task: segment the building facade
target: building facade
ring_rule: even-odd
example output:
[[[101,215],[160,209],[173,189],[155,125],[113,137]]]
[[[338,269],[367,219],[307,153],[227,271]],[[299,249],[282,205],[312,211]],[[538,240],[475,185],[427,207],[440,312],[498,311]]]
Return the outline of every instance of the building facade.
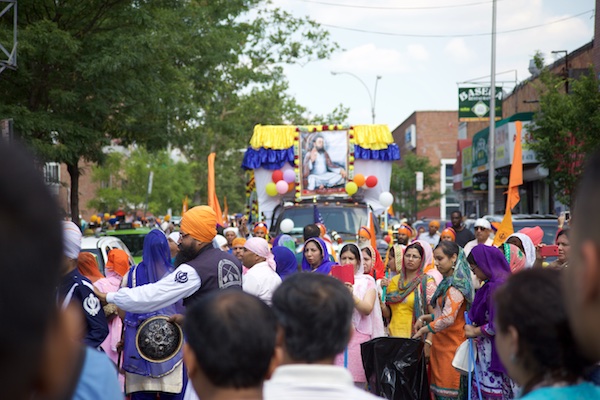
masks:
[[[453,167],[456,161],[456,154],[455,150],[458,130],[458,111],[416,111],[391,132],[395,142],[400,149],[401,155],[400,166],[406,154],[411,153],[428,158],[431,164],[437,168],[439,172],[436,186],[428,189],[438,191],[442,194],[439,204],[417,212],[417,218],[425,218],[448,219],[451,212],[460,208],[453,187]]]

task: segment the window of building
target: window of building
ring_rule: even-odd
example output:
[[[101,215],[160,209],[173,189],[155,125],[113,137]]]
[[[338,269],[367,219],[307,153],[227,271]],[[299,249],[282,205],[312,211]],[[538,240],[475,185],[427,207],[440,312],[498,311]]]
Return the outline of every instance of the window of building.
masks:
[[[440,218],[448,220],[450,219],[450,214],[454,211],[459,210],[460,206],[457,193],[453,190],[453,167],[456,161],[455,159],[441,159],[440,176],[440,190],[442,194],[442,197],[440,201]]]
[[[60,163],[50,162],[43,165],[43,171],[44,181],[46,185],[58,185],[60,182]]]

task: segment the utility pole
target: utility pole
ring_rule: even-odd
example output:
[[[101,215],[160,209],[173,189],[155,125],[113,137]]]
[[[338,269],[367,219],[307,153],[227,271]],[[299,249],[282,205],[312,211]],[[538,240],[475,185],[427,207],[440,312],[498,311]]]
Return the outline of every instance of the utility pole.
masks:
[[[496,82],[496,64],[496,0],[493,0],[492,26],[491,64],[491,82],[490,115],[490,121],[488,143],[488,161],[489,165],[488,176],[488,214],[493,215],[495,214],[495,118],[496,114],[495,110],[496,106],[496,92],[495,88]]]

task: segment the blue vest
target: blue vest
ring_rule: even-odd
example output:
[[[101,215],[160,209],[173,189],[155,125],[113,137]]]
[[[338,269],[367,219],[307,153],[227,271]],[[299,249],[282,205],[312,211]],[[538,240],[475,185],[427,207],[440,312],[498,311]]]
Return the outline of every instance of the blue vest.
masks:
[[[241,264],[236,257],[226,252],[207,246],[192,260],[186,263],[195,269],[201,280],[201,288],[183,301],[184,306],[188,307],[193,302],[211,292],[216,290],[230,288],[242,290],[242,281]]]

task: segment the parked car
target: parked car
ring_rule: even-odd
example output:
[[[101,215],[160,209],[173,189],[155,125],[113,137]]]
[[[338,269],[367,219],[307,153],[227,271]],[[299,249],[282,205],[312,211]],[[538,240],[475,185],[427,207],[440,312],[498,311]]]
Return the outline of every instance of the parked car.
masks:
[[[126,223],[122,223],[117,225],[115,230],[106,231],[106,235],[109,236],[116,237],[122,240],[131,252],[136,264],[142,260],[143,250],[143,243],[146,235],[150,232],[151,228],[134,228],[132,224]]]
[[[543,230],[544,234],[542,241],[545,244],[554,244],[554,243],[558,229],[558,221],[557,216],[553,215],[527,214],[515,214],[512,216],[513,222],[513,227],[515,232],[527,227],[533,227],[538,226]],[[503,215],[487,215],[482,218],[488,219],[491,222],[501,222],[503,218]]]
[[[81,251],[92,253],[96,258],[100,271],[104,276],[105,272],[105,266],[108,259],[108,255],[109,251],[116,248],[124,250],[129,255],[130,266],[135,265],[135,262],[128,247],[118,238],[110,236],[105,236],[97,237],[91,236],[93,237],[83,237],[81,244]]]

